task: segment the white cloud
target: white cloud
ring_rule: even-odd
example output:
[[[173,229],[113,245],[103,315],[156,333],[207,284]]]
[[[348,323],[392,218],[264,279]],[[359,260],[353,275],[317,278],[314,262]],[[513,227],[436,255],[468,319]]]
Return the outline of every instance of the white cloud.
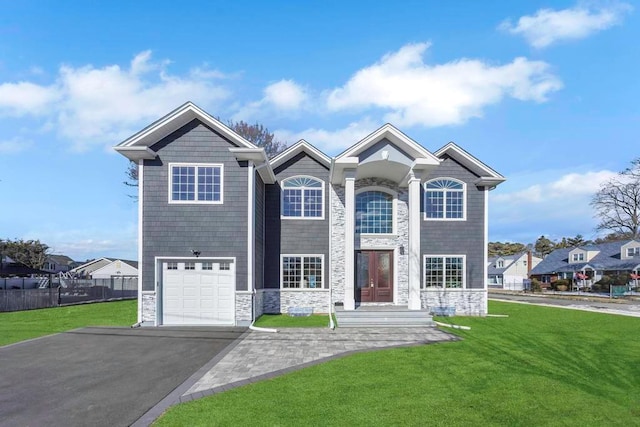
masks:
[[[128,68],[122,68],[118,65],[111,65],[98,68],[89,65],[81,67],[61,66],[55,83],[47,87],[28,82],[0,84],[0,115],[31,115],[42,116],[47,127],[55,127],[60,136],[71,141],[76,149],[85,149],[94,145],[114,145],[143,126],[160,117],[188,100],[192,100],[206,108],[227,98],[229,94],[227,90],[216,82],[222,75],[211,70],[196,69],[185,76],[172,75],[167,71],[168,61],[153,62],[151,51],[144,51],[134,57]]]
[[[258,117],[262,117],[269,113],[286,112],[290,113],[303,109],[305,104],[309,97],[306,89],[292,80],[284,79],[266,86],[263,92],[263,98],[258,101],[251,102],[239,109],[233,116],[233,120],[242,120],[246,121]]]
[[[0,154],[8,154],[17,153],[25,150],[32,146],[32,142],[28,140],[17,137],[6,140],[0,140]]]
[[[382,124],[376,124],[368,118],[366,118],[360,121],[351,123],[344,128],[333,130],[329,130],[317,128],[309,128],[300,132],[294,132],[286,130],[276,130],[274,133],[279,140],[286,141],[291,145],[301,139],[304,139],[327,154],[332,155],[343,150],[357,142],[378,128]]]
[[[423,62],[423,55],[430,45],[426,43],[406,45],[396,52],[385,55],[380,61],[355,73],[345,85],[329,92],[326,105],[330,111],[359,110],[377,107],[391,111],[384,118],[400,126],[421,125],[431,127],[463,123],[474,117],[482,117],[484,107],[498,103],[506,96],[525,101],[544,102],[549,94],[562,88],[562,82],[549,72],[549,65],[541,61],[531,61],[525,58],[517,58],[507,65],[493,65],[474,59],[462,59],[438,65],[428,65]]]
[[[572,8],[559,10],[547,9],[540,9],[533,15],[520,17],[515,26],[508,20],[500,24],[499,29],[518,35],[522,35],[530,45],[536,48],[543,48],[559,41],[568,40],[575,40],[585,38],[594,33],[603,30],[620,23],[624,15],[632,10],[631,5],[624,3],[614,3],[606,7],[597,8],[586,5],[579,5]]]

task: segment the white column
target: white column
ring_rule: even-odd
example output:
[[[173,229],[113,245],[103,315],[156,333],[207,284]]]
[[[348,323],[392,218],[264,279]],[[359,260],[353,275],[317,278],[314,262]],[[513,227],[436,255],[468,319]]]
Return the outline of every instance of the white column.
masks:
[[[354,169],[344,170],[345,202],[345,251],[344,255],[345,275],[345,283],[344,310],[355,310],[355,289],[354,285],[355,267],[355,249],[354,245],[355,241],[355,176],[356,172]]]
[[[420,171],[414,171],[408,182],[409,194],[409,225],[408,248],[409,287],[408,308],[411,310],[421,310],[420,287],[420,269],[421,263],[420,258],[420,227],[421,223],[420,212],[421,185],[420,175]]]

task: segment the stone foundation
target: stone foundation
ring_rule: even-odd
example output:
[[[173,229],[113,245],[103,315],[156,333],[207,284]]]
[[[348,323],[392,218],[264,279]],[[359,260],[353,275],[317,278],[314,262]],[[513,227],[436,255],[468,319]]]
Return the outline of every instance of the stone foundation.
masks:
[[[289,308],[296,307],[312,307],[314,313],[328,313],[330,304],[329,300],[331,292],[327,289],[315,290],[295,290],[273,289],[257,290],[262,294],[261,298],[263,301],[263,306],[264,313],[271,314],[288,313]]]
[[[421,301],[423,309],[430,310],[436,307],[456,307],[456,315],[483,316],[487,315],[487,291],[484,289],[423,289],[421,292]]]
[[[236,311],[235,316],[237,326],[247,326],[251,324],[252,320],[252,293],[244,291],[245,292],[236,292],[235,299],[235,307]]]
[[[156,293],[152,291],[142,291],[142,322],[150,322],[156,324]]]

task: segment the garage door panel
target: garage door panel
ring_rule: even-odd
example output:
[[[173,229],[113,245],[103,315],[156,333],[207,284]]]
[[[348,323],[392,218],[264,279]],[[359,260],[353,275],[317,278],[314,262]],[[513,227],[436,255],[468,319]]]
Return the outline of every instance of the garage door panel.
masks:
[[[162,264],[163,324],[172,325],[233,325],[235,321],[235,271],[233,263],[228,263],[229,270],[220,270],[216,268],[210,270],[204,269],[196,262],[196,270],[184,270],[181,263],[178,270],[173,269],[169,270],[166,262]]]

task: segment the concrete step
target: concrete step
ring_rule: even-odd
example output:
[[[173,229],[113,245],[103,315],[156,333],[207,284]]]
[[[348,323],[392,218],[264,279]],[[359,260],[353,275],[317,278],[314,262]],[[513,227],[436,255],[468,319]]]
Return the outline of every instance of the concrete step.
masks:
[[[350,311],[345,311],[341,309],[336,309],[336,319],[339,327],[415,327],[436,326],[428,312],[420,310],[409,310],[405,308],[385,307],[360,307],[356,310]]]

